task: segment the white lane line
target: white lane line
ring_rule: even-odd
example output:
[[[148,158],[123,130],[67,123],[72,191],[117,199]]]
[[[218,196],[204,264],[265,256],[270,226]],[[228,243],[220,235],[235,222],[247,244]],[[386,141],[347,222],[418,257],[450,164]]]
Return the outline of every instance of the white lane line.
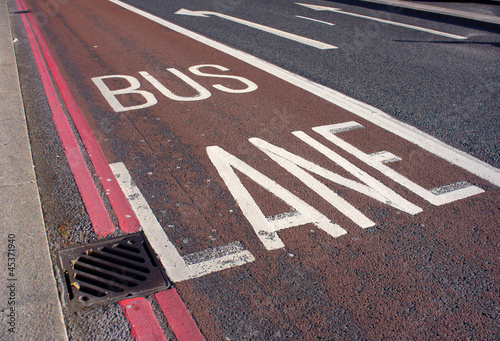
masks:
[[[330,49],[337,49],[337,47],[332,45],[321,42],[301,36],[280,30],[256,23],[238,18],[223,14],[215,12],[207,11],[193,11],[185,9],[181,9],[175,14],[184,15],[202,17],[206,17],[212,15],[250,27],[288,39],[294,41],[313,47],[323,50]]]
[[[241,242],[235,242],[219,247],[207,249],[195,254],[191,254],[183,257],[179,254],[176,248],[169,239],[156,217],[123,163],[119,162],[110,165],[110,166],[131,207],[136,215],[147,238],[157,255],[165,269],[167,275],[171,281],[176,282],[199,277],[218,271],[246,264],[255,260],[254,256],[247,250],[244,247]]]
[[[169,278],[174,282],[185,279],[190,278],[190,271],[185,262],[167,236],[156,218],[149,205],[136,185],[130,175],[128,171],[123,163],[115,163],[110,166],[119,184],[128,200],[130,205],[137,217],[143,230],[165,269]]]
[[[500,170],[461,151],[442,142],[428,134],[397,120],[384,112],[376,108],[347,96],[339,92],[305,78],[244,52],[240,51],[201,35],[127,4],[117,0],[109,0],[109,1],[161,25],[240,60],[313,94],[362,118],[400,137],[457,166],[462,168],[491,183],[500,186]]]
[[[295,16],[295,17],[308,20],[324,24],[331,26],[335,26],[335,24],[328,22],[312,18],[296,15]]]
[[[467,37],[462,36],[434,30],[412,25],[401,23],[369,16],[357,14],[356,13],[346,12],[340,9],[323,6],[311,5],[309,4],[297,3],[295,4],[319,11],[329,11],[333,12],[347,15],[360,18],[366,19],[378,22],[406,28],[420,31],[432,34],[446,37],[454,39],[463,40],[467,39]]]

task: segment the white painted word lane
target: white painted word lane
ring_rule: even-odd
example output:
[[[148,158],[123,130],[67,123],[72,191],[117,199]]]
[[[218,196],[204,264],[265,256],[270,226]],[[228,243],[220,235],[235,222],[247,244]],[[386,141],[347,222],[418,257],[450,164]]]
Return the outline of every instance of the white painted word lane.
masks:
[[[338,237],[347,233],[347,231],[314,208],[268,177],[219,147],[212,146],[207,148],[208,155],[233,196],[264,246],[269,250],[281,248],[285,246],[278,236],[277,231],[310,223],[334,237]],[[375,178],[320,142],[301,131],[297,131],[292,134],[362,182],[353,181],[277,146],[271,144],[259,138],[252,138],[248,141],[281,166],[284,170],[294,176],[361,228],[368,228],[377,224],[324,184],[311,175],[311,173],[336,184],[352,190],[411,215],[421,213],[422,209],[404,198]],[[402,159],[389,152],[382,151],[369,155],[341,139],[337,134],[343,132],[364,127],[356,121],[311,128],[329,141],[419,196],[435,206],[439,206],[482,193],[484,190],[465,181],[449,184],[428,190],[388,167],[384,163]],[[270,217],[265,217],[255,200],[242,183],[233,168],[245,175],[278,198],[287,203],[293,210]]]
[[[349,232],[314,207],[315,203],[308,203],[267,176],[218,146],[211,146],[206,148],[208,156],[264,247],[268,250],[284,249],[285,245],[278,235],[278,231],[311,223],[334,239]],[[306,145],[325,156],[353,176],[357,181],[345,177],[259,138],[250,138],[249,142],[282,167],[283,171],[297,178],[310,189],[362,229],[374,226],[378,223],[367,217],[354,206],[312,175],[316,175],[325,181],[356,192],[410,215],[416,215],[422,212],[422,208],[410,202],[380,181],[305,132],[297,131],[291,133]],[[110,165],[131,206],[139,220],[143,230],[150,241],[171,280],[177,282],[199,277],[218,271],[254,262],[255,258],[242,242],[237,241],[221,246],[182,256],[168,237],[123,163],[116,163]],[[330,142],[411,191],[435,206],[440,206],[483,193],[484,190],[464,180],[430,189],[426,189],[385,165],[386,163],[404,161],[389,151],[383,151],[367,154],[340,138],[341,133],[366,128],[357,122],[351,121],[337,124],[315,127],[311,129]],[[235,170],[246,176],[267,191],[290,206],[290,211],[266,217],[255,200],[236,174]]]

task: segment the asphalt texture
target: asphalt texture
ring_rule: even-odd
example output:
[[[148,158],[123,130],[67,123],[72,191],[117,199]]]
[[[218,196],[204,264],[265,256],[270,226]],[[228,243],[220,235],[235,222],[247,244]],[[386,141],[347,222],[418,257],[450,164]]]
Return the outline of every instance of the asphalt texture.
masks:
[[[265,250],[205,155],[205,143],[220,144],[257,168],[264,168],[278,180],[327,210],[310,192],[256,151],[245,139],[255,135],[300,153],[289,132],[296,129],[309,129],[312,122],[326,122],[331,117],[346,118],[351,116],[290,86],[281,83],[174,34],[169,34],[171,46],[162,44],[163,31],[135,18],[119,30],[110,22],[123,19],[123,11],[103,12],[107,21],[81,3],[82,22],[57,17],[58,23],[42,25],[58,62],[110,162],[125,161],[165,231],[183,255],[239,239],[257,256],[259,262],[177,284],[177,288],[208,340],[257,340],[326,339],[360,340],[386,338],[472,338],[477,335],[489,340],[498,338],[498,266],[497,254],[498,188],[397,139],[396,146],[389,134],[368,124],[369,137],[358,131],[345,137],[352,143],[369,149],[377,136],[410,163],[395,167],[431,187],[433,183],[467,178],[487,193],[439,209],[411,196],[426,212],[413,219],[381,204],[367,204],[364,197],[339,190],[339,194],[355,202],[379,224],[363,231],[351,228],[347,238],[333,240],[310,225],[279,232],[287,248],[271,252]],[[217,11],[338,45],[341,49],[321,52],[216,18],[192,18],[173,14],[187,2],[139,1],[132,4],[366,102],[498,167],[500,163],[498,151],[498,34],[461,26],[445,27],[452,33],[468,35],[469,41],[461,43],[360,21],[357,28],[344,16],[309,11],[285,1],[252,2],[216,0],[212,3],[189,2],[189,9]],[[52,257],[58,248],[89,243],[96,240],[64,158],[19,20],[13,20],[16,36],[21,40],[16,49],[33,151]],[[253,94],[260,108],[246,116],[244,111],[254,104],[243,95],[239,101],[222,101],[223,95],[214,95],[209,104],[192,107],[163,100],[157,107],[118,115],[112,112],[90,83],[88,75],[128,73],[136,75],[140,69],[160,74],[167,67],[176,67],[186,72],[186,65],[215,60],[258,82],[268,95],[282,87],[277,101],[268,102],[262,93]],[[64,311],[68,334],[73,340],[132,340],[128,326],[117,303],[76,312]],[[282,212],[288,208],[246,178],[242,181],[270,214]],[[336,23],[336,27],[326,32],[315,23],[302,21],[293,15],[307,15]],[[108,24],[116,29],[115,35],[94,35],[84,30],[87,19],[104,32]],[[374,14],[356,6],[338,5],[346,11]],[[434,179],[427,178],[428,164],[442,171]],[[425,27],[443,30],[443,23],[425,20]],[[102,50],[89,43],[96,37],[103,38]],[[397,13],[383,12],[385,19],[402,20]],[[166,336],[174,339],[165,320],[160,321]],[[422,18],[405,17],[405,22],[422,25]],[[40,2],[29,1],[41,13]],[[344,224],[348,219],[332,214]],[[160,318],[156,304],[148,297]],[[60,33],[63,27],[71,34]]]

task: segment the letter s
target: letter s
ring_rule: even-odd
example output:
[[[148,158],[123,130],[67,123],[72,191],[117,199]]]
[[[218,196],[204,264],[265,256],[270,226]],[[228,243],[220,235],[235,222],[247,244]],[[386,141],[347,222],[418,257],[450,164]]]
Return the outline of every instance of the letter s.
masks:
[[[244,83],[247,87],[243,89],[232,89],[227,87],[220,84],[211,85],[215,88],[221,91],[229,93],[246,93],[254,91],[259,87],[255,83],[245,78],[239,76],[229,75],[225,75],[205,73],[199,70],[200,68],[207,67],[215,68],[222,71],[231,71],[225,67],[219,65],[209,64],[203,65],[198,65],[190,67],[189,70],[192,73],[196,75],[205,77],[224,78],[234,79]]]

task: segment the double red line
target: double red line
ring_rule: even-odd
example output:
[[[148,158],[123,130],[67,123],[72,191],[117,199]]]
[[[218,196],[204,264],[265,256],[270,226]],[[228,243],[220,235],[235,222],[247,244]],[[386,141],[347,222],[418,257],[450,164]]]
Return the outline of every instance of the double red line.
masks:
[[[126,233],[132,233],[140,230],[140,224],[118,183],[97,141],[69,90],[51,54],[47,44],[32,14],[21,13],[21,16],[52,114],[52,118],[62,144],[66,158],[91,221],[95,233],[99,238],[114,233],[115,228],[97,189],[60,102],[51,79],[52,75],[60,95],[84,145],[87,153],[106,193],[118,220],[120,229]],[[175,289],[170,289],[158,293],[154,295],[173,332],[179,341],[192,341],[205,340],[184,304]],[[135,340],[165,340],[164,334],[155,316],[149,301],[143,298],[122,300],[120,304],[130,325],[132,334]],[[28,11],[27,5],[24,0],[15,0],[19,11]]]
[[[97,236],[102,237],[114,232],[115,228],[112,222],[91,176],[66,117],[62,109],[49,75],[48,67],[61,96],[89,156],[95,170],[107,195],[118,220],[121,230],[126,233],[139,231],[140,225],[111,170],[97,141],[69,90],[51,54],[47,44],[32,14],[22,15],[21,16],[42,81],[43,86],[53,115],[53,119],[72,173],[74,177],[94,230]],[[24,11],[28,10],[24,0],[16,0],[18,9]]]

